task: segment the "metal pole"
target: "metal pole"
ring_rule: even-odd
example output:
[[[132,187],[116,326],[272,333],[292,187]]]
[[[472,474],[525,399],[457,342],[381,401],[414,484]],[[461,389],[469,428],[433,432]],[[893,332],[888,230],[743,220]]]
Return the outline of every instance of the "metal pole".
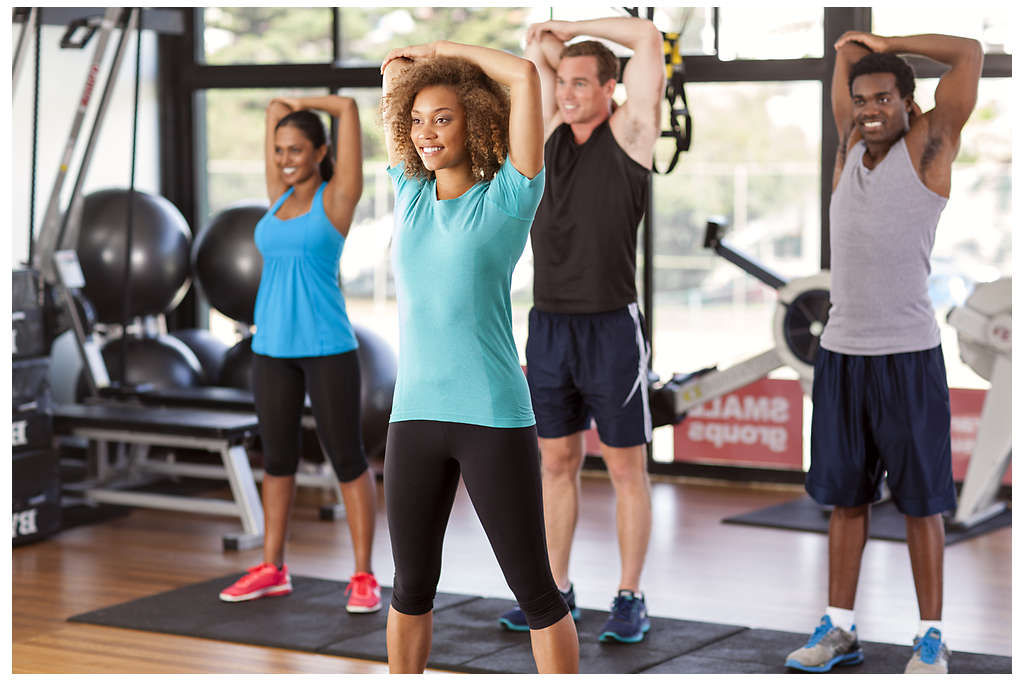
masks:
[[[124,266],[122,309],[122,341],[119,354],[120,376],[121,385],[127,385],[127,364],[128,328],[131,316],[131,259],[133,243],[133,228],[135,193],[138,118],[141,62],[142,32],[141,22],[137,22],[136,36],[137,40],[135,66],[130,170],[128,201],[126,215],[125,262]],[[141,14],[141,8],[132,10],[132,16],[136,17]],[[129,28],[126,27],[124,36],[128,36]]]
[[[110,34],[121,13],[121,8],[108,8],[101,23],[99,36],[94,54],[72,123],[71,130],[63,152],[42,224],[38,241],[38,247],[34,254],[33,266],[44,274],[49,282],[54,280],[53,254],[57,249],[60,226],[60,194],[83,122]]]
[[[139,25],[141,10],[134,9],[128,14],[128,19],[119,40],[109,74],[101,95],[95,118],[83,153],[81,162],[69,202],[69,208],[62,218],[57,244],[57,249],[76,249],[81,223],[81,215],[84,199],[82,191],[89,167],[96,148],[99,136],[127,47],[128,39],[132,31]]]
[[[28,256],[28,263],[33,263],[35,250],[35,202],[37,191],[38,145],[39,111],[39,100],[41,65],[40,58],[41,52],[40,48],[41,40],[41,21],[36,21],[34,25],[34,73],[31,165],[29,208],[28,243],[29,247]]]

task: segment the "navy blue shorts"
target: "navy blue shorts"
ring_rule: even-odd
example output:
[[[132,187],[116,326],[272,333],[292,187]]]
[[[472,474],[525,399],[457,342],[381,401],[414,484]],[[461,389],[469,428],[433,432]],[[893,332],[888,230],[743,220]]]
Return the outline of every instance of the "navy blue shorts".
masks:
[[[526,348],[527,376],[539,437],[558,438],[588,429],[591,416],[595,418],[601,442],[612,447],[632,447],[650,442],[652,433],[647,376],[650,351],[637,303],[633,303],[623,309],[603,313],[579,314],[547,313],[534,308],[529,312],[529,333]]]
[[[951,469],[950,418],[949,394],[941,346],[927,350],[876,356],[845,355],[820,348],[816,360],[812,396],[811,466],[804,485],[810,496],[820,504],[847,507],[859,506],[879,500],[884,472],[895,504],[903,514],[922,518],[951,509],[957,504]]]

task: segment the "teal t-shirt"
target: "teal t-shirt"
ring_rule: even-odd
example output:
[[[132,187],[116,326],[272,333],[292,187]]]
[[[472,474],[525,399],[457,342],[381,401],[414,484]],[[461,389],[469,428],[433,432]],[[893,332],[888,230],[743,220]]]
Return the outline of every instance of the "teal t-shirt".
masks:
[[[256,225],[254,235],[255,243],[263,258],[263,267],[254,310],[256,329],[252,344],[253,352],[273,357],[304,357],[332,355],[356,349],[358,345],[338,282],[339,263],[345,240],[330,222],[325,212],[322,195],[327,183],[322,183],[316,192],[309,212],[287,220],[277,218],[275,213],[294,190],[289,188]]]
[[[437,200],[436,181],[413,180],[404,175],[404,163],[387,169],[395,185],[395,227],[392,249],[400,327],[399,361],[391,421],[430,420],[509,428],[530,426],[535,423],[529,392],[513,337],[510,296],[511,274],[525,246],[534,214],[544,190],[543,170],[529,181],[506,159],[492,181],[477,183],[457,199]]]

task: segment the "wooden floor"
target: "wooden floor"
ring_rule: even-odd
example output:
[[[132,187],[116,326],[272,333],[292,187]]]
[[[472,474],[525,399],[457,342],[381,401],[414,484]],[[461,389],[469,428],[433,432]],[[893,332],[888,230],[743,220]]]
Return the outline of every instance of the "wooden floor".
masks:
[[[371,662],[66,622],[71,615],[238,571],[260,561],[260,551],[222,552],[220,536],[238,529],[234,521],[216,517],[140,509],[114,521],[66,530],[45,541],[12,551],[12,673],[382,673],[387,666]],[[802,495],[800,488],[655,481],[653,485],[654,525],[643,585],[651,614],[801,632],[814,629],[826,600],[826,537],[819,534],[722,524],[723,518]],[[1011,530],[1007,528],[948,547],[946,554],[946,634],[954,650],[1011,655]],[[907,644],[916,630],[917,611],[905,544],[871,540],[865,554],[856,610],[862,639]],[[580,606],[607,609],[618,578],[612,496],[608,481],[598,474],[584,478],[584,505],[571,569]],[[460,488],[447,537],[440,590],[500,597],[510,597],[464,489]],[[287,562],[294,574],[346,580],[353,567],[345,523],[317,521],[318,492],[304,490],[294,515]],[[375,572],[388,585],[393,569],[384,514],[380,514],[374,554]],[[339,603],[338,618],[350,618]]]

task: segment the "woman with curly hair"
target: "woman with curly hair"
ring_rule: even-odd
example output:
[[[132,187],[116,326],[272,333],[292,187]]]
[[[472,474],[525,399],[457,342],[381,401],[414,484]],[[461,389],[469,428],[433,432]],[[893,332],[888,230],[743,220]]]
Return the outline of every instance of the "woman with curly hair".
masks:
[[[385,456],[384,485],[395,570],[394,589],[386,629],[390,672],[424,672],[431,644],[433,598],[440,575],[443,537],[461,475],[508,584],[526,613],[537,670],[542,673],[578,671],[578,643],[575,625],[551,575],[546,550],[535,421],[511,328],[510,275],[522,252],[543,190],[543,134],[539,79],[532,62],[494,49],[440,41],[392,50],[383,61],[384,93],[382,104],[390,173],[395,186],[395,230],[392,250],[400,324],[399,368]]]
[[[381,590],[371,570],[371,553],[375,522],[376,486],[365,455],[360,425],[360,378],[357,343],[338,283],[339,260],[362,189],[361,132],[356,104],[350,97],[330,96],[273,99],[267,107],[265,125],[265,171],[267,192],[271,207],[255,227],[255,241],[264,261],[255,307],[256,332],[253,341],[252,377],[255,406],[259,419],[265,471],[262,487],[265,533],[262,562],[220,593],[221,600],[235,602],[289,594],[293,588],[284,558],[288,519],[293,498],[300,445],[300,422],[305,396],[309,395],[320,443],[340,482],[355,559],[355,572],[349,582],[346,609],[353,614],[379,611]],[[323,110],[337,120],[339,149],[333,161],[322,119],[311,110]]]

